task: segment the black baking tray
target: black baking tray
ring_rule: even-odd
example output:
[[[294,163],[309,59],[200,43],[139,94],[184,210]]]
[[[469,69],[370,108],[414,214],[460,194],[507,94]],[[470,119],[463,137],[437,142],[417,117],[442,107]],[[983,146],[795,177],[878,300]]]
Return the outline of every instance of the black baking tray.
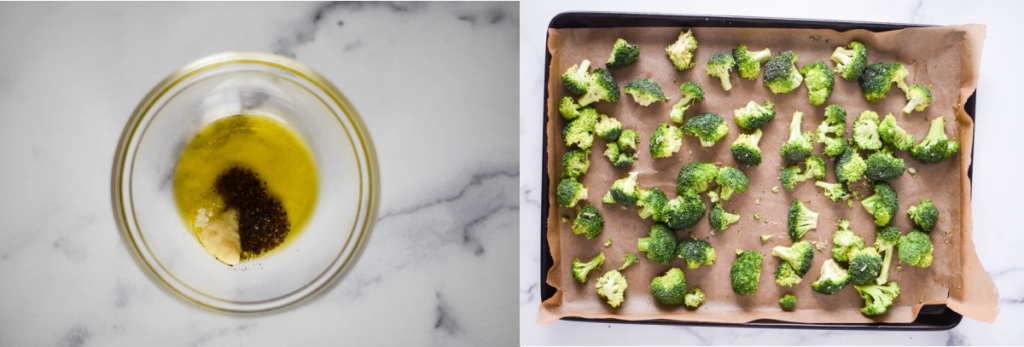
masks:
[[[842,32],[855,29],[862,29],[874,32],[892,31],[910,27],[926,27],[931,25],[865,22],[811,20],[797,19],[710,16],[593,12],[567,12],[556,15],[550,22],[548,28],[670,27],[716,27],[761,28],[828,29]],[[944,305],[924,305],[914,323],[872,323],[858,324],[836,323],[798,323],[764,319],[741,324],[694,322],[684,322],[668,320],[654,320],[632,321],[613,319],[589,319],[578,317],[564,317],[563,320],[608,323],[676,325],[722,327],[739,327],[805,329],[864,330],[920,331],[936,331],[952,329],[960,323],[963,316]],[[540,236],[541,240],[541,300],[546,300],[555,294],[555,288],[546,283],[547,273],[553,263],[546,237],[549,206],[549,199],[543,198],[541,202]],[[544,115],[542,196],[548,197],[550,179],[548,171],[547,138],[548,90],[545,82],[544,95]],[[965,111],[975,122],[976,91],[965,103]],[[549,81],[551,53],[545,48],[545,81]],[[973,145],[971,156],[972,162],[968,169],[968,176],[973,182]]]

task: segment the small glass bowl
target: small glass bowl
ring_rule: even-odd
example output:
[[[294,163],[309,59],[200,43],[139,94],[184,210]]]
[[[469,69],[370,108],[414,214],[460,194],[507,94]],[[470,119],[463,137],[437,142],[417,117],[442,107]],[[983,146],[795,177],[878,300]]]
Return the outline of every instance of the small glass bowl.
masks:
[[[125,245],[144,272],[165,292],[189,304],[212,311],[238,315],[257,315],[273,313],[313,300],[337,284],[354,265],[368,241],[377,213],[380,185],[376,156],[369,134],[359,115],[337,88],[313,70],[291,59],[266,53],[228,52],[203,58],[186,66],[163,80],[143,99],[126,125],[118,146],[113,168],[112,187],[114,214]],[[308,224],[284,248],[231,267],[223,264],[207,253],[179,215],[174,199],[173,180],[177,161],[186,144],[204,126],[220,118],[239,114],[263,115],[285,123],[307,146],[316,166],[319,183],[316,206]]]

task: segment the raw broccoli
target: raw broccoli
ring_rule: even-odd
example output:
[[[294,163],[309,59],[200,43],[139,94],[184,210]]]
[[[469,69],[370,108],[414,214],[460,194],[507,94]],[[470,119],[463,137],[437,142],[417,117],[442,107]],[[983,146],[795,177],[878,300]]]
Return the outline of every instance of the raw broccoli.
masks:
[[[601,114],[598,121],[595,126],[595,130],[596,134],[606,141],[611,142],[616,141],[620,135],[623,129],[621,123],[614,118],[603,114]]]
[[[827,173],[823,158],[812,155],[805,159],[805,170],[801,174],[799,167],[795,165],[784,167],[779,177],[784,187],[789,190],[792,190],[797,182],[802,182],[812,178],[823,179]]]
[[[760,238],[760,239],[762,243],[766,242],[773,237],[775,236],[773,235],[767,235],[763,234]],[[759,219],[758,215],[756,213],[755,215],[755,219]]]
[[[815,185],[824,189],[824,195],[830,200],[834,202],[838,202],[844,200],[848,197],[849,193],[848,185],[845,183],[830,183],[823,181],[815,181]]]
[[[758,288],[758,284],[762,270],[762,254],[755,250],[744,252],[737,248],[737,257],[732,266],[730,272],[731,281],[733,290],[740,295],[747,295],[754,294]]]
[[[792,190],[795,186],[797,179],[801,178],[799,166],[795,165],[783,167],[779,177],[782,184],[785,189]]]
[[[880,285],[886,283],[890,266],[894,251],[894,248],[898,243],[901,236],[901,232],[898,228],[891,226],[887,226],[876,229],[876,239],[874,243],[874,246],[877,251],[884,254],[883,262],[881,272],[875,282]]]
[[[877,130],[881,141],[885,144],[891,145],[900,150],[906,150],[911,148],[917,140],[914,135],[908,133],[897,125],[895,117],[890,112],[879,125]]]
[[[637,148],[638,138],[638,134],[635,130],[629,129],[625,129],[619,136],[618,142],[620,149],[624,151],[627,147],[632,149],[635,151]]]
[[[850,261],[853,252],[865,247],[865,243],[861,237],[857,236],[854,232],[849,229],[850,223],[848,219],[843,219],[838,224],[839,229],[835,233],[833,237],[833,247],[831,251],[834,258],[838,261]]]
[[[597,101],[602,100],[615,103],[619,100],[620,92],[617,83],[610,73],[606,70],[597,67],[589,77],[586,89],[586,93],[577,100],[580,105],[585,106]]]
[[[640,198],[637,203],[639,207],[638,212],[639,216],[643,219],[653,216],[654,221],[659,222],[663,220],[662,211],[668,202],[667,198],[664,192],[657,188],[652,188],[650,189],[640,191]]]
[[[716,141],[728,134],[728,127],[720,116],[711,112],[703,112],[688,120],[685,125],[683,130],[685,134],[698,137],[702,147],[710,147],[714,145]]]
[[[878,130],[879,124],[879,115],[871,110],[866,110],[855,120],[853,131],[854,140],[861,149],[872,150],[877,150],[881,148],[882,144]]]
[[[704,101],[704,93],[701,87],[697,84],[693,82],[685,82],[680,87],[682,94],[682,98],[674,105],[670,114],[670,117],[672,121],[678,124],[683,124],[684,112],[694,103]]]
[[[797,298],[790,294],[786,294],[780,298],[779,303],[783,310],[791,310],[795,309],[797,302]]]
[[[649,260],[666,265],[670,264],[675,255],[676,249],[676,242],[675,233],[663,224],[657,223],[651,226],[649,237],[638,239],[638,250],[646,253],[646,256]]]
[[[570,120],[577,118],[580,114],[582,106],[578,105],[572,97],[566,96],[561,99],[559,106],[559,112],[565,119]]]
[[[908,103],[903,109],[903,113],[909,114],[914,110],[921,112],[928,106],[932,100],[932,96],[929,88],[916,84],[909,87],[905,92]]]
[[[733,58],[738,66],[739,73],[741,77],[746,78],[752,81],[757,79],[760,73],[760,64],[766,62],[771,56],[771,51],[767,48],[761,51],[748,51],[745,45],[736,45],[732,51]]]
[[[756,129],[753,134],[742,134],[735,140],[731,146],[731,150],[736,160],[745,165],[750,166],[756,166],[760,164],[762,160],[762,153],[759,147],[759,141],[762,136],[761,129]]]
[[[636,159],[636,155],[624,152],[616,142],[607,143],[607,147],[604,155],[608,157],[614,167],[619,168],[625,168],[631,166]]]
[[[867,66],[866,51],[866,47],[862,44],[853,40],[848,46],[850,48],[837,47],[830,59],[836,63],[835,72],[848,81],[857,81],[861,76]]]
[[[682,130],[677,127],[662,123],[655,130],[652,134],[650,142],[650,152],[653,158],[664,158],[672,156],[672,154],[678,152],[681,147],[683,134]]]
[[[572,229],[575,235],[584,234],[588,240],[595,238],[603,232],[604,220],[599,210],[596,209],[593,205],[587,204],[578,213],[576,218],[573,223]]]
[[[814,246],[806,241],[799,241],[794,243],[791,247],[777,246],[773,248],[772,255],[779,257],[787,262],[793,269],[798,276],[802,276],[810,270],[814,254]]]
[[[563,84],[569,92],[578,95],[587,93],[589,81],[591,76],[588,72],[591,62],[588,60],[584,60],[580,65],[574,65],[570,68],[561,76]]]
[[[939,212],[930,199],[924,199],[918,206],[911,206],[908,210],[909,215],[916,225],[920,226],[924,232],[929,233],[933,230],[939,216]]]
[[[783,145],[780,151],[782,158],[789,161],[797,161],[802,160],[810,155],[813,149],[812,139],[814,135],[809,131],[801,133],[802,112],[796,111],[793,116],[790,127],[790,137]]]
[[[681,32],[676,42],[666,47],[665,50],[673,64],[676,70],[681,71],[692,67],[696,64],[693,60],[698,44],[692,33],[692,29],[685,32]]]
[[[706,265],[711,266],[716,259],[716,254],[714,248],[706,241],[692,237],[682,241],[677,245],[676,252],[677,256],[685,260],[689,269],[695,269],[702,265]]]
[[[720,204],[716,204],[709,213],[709,222],[713,229],[720,231],[724,231],[729,225],[738,221],[740,217],[738,214],[732,214],[724,211]]]
[[[913,230],[905,236],[900,237],[897,246],[899,250],[899,260],[921,268],[927,268],[932,264],[933,258],[933,247],[929,235],[917,230]]]
[[[581,283],[585,283],[588,279],[588,274],[595,269],[600,270],[605,259],[604,253],[601,253],[590,261],[591,262],[583,263],[577,257],[572,264],[572,275],[574,279]]]
[[[618,270],[610,270],[597,280],[596,287],[596,291],[601,297],[606,299],[608,303],[613,307],[618,307],[624,300],[624,293],[628,285],[624,276]]]
[[[562,177],[571,177],[576,178],[586,173],[590,165],[589,158],[590,149],[581,149],[577,148],[569,151],[563,155],[561,164],[562,166]]]
[[[809,97],[810,104],[815,105],[822,105],[833,89],[835,80],[833,71],[821,60],[812,64],[806,65],[800,69],[800,73],[805,76]]]
[[[836,293],[850,283],[851,279],[847,271],[832,259],[827,259],[822,265],[819,279],[811,284],[812,289],[816,292],[826,295],[831,295]]]
[[[838,156],[846,145],[846,141],[843,137],[845,133],[846,125],[846,117],[847,113],[845,109],[839,105],[833,104],[827,107],[825,113],[825,118],[819,126],[817,130],[816,142],[825,144],[824,153],[829,156]],[[830,133],[836,135],[832,138],[827,136]]]
[[[719,201],[718,193],[716,191],[712,190],[712,191],[707,192],[710,202],[714,203]]]
[[[875,194],[870,197],[865,199],[861,202],[865,209],[875,217],[875,222],[877,226],[886,226],[896,214],[899,206],[897,193],[887,183],[881,182],[876,182],[874,188]]]
[[[581,111],[580,116],[570,122],[565,127],[562,134],[567,146],[577,145],[579,148],[586,149],[592,145],[594,137],[594,130],[598,119],[598,115],[597,111],[591,108],[587,108]]]
[[[865,177],[870,180],[875,181],[879,181],[895,179],[903,175],[905,171],[906,167],[903,159],[899,158],[893,157],[890,151],[886,149],[882,149],[870,155],[865,162],[866,166]]]
[[[735,59],[727,52],[719,52],[711,57],[708,61],[706,65],[707,74],[714,76],[719,77],[721,81],[723,89],[727,91],[731,90],[731,84],[729,79],[730,71],[736,64]]]
[[[927,136],[919,143],[911,148],[911,153],[913,157],[922,163],[927,164],[934,164],[942,162],[954,155],[959,150],[959,145],[957,141],[948,139],[944,129],[945,121],[943,117],[938,117],[931,122],[930,128]]]
[[[798,57],[796,53],[792,51],[785,51],[769,59],[765,65],[764,78],[764,84],[771,89],[773,93],[777,94],[781,93],[785,94],[797,88],[803,82],[803,77],[795,66]]]
[[[885,96],[891,87],[892,82],[896,82],[901,89],[905,89],[906,87],[904,80],[908,75],[908,71],[899,63],[888,64],[882,62],[868,65],[860,78],[860,83],[866,100],[871,103],[876,103]]]
[[[625,39],[618,38],[615,43],[609,59],[606,63],[607,68],[618,68],[630,65],[638,60],[639,56],[639,45],[629,45]]]
[[[709,184],[713,182],[718,178],[719,170],[714,164],[703,162],[692,162],[682,167],[678,175],[677,184],[677,193],[681,195],[688,189],[692,189],[698,192],[704,192],[709,188]]]
[[[791,240],[795,242],[800,240],[802,236],[812,229],[816,229],[817,225],[818,213],[815,212],[805,207],[799,199],[794,199],[792,204],[788,213],[788,230]]]
[[[707,208],[697,191],[692,189],[687,189],[676,198],[670,200],[663,210],[662,213],[665,224],[676,230],[680,230],[692,227],[704,216]]]
[[[866,164],[853,147],[847,146],[844,149],[836,159],[835,170],[839,182],[844,183],[849,183],[859,180],[866,171]]]
[[[686,306],[695,308],[699,306],[704,302],[705,298],[705,294],[698,288],[694,287],[690,292],[685,295],[684,301]]]
[[[880,273],[884,261],[875,248],[869,247],[855,250],[850,254],[849,267],[849,273],[853,283],[861,285],[868,284],[875,281]]]
[[[641,78],[634,81],[627,83],[624,88],[624,92],[633,96],[634,101],[643,106],[647,106],[656,101],[669,100],[663,93],[659,85],[647,78]]]
[[[887,285],[867,284],[869,285],[854,285],[861,297],[865,299],[865,307],[862,308],[862,313],[869,316],[882,314],[886,312],[891,305],[895,298],[899,296],[901,290],[896,282],[892,282]]]
[[[747,189],[749,181],[744,173],[738,169],[730,167],[723,167],[719,172],[716,179],[716,183],[721,187],[720,199],[728,201],[733,193],[742,193]]]
[[[635,205],[639,197],[639,193],[637,183],[638,172],[630,172],[627,177],[614,181],[608,193],[614,201],[625,206]]]
[[[788,286],[792,287],[793,285],[798,284],[803,280],[793,269],[788,262],[784,261],[780,263],[775,272],[775,282],[781,286]]]
[[[557,188],[556,195],[557,204],[564,207],[575,207],[578,201],[582,200],[587,198],[587,189],[573,177],[565,177],[560,182]]]
[[[672,268],[663,275],[654,278],[650,287],[652,295],[660,302],[667,305],[677,305],[683,302],[687,291],[686,286],[684,272],[678,268]]]
[[[618,270],[619,272],[623,271],[629,266],[632,264],[638,263],[639,261],[637,257],[631,253],[626,253],[624,256],[623,264]]]
[[[776,113],[772,102],[765,100],[764,106],[760,106],[752,100],[743,108],[734,110],[734,120],[738,126],[746,130],[753,130],[761,128],[773,120]]]

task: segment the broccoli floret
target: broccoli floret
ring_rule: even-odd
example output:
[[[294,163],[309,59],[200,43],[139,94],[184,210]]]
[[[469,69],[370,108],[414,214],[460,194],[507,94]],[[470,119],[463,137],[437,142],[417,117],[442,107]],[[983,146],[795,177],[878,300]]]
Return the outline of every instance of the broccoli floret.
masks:
[[[596,134],[606,141],[612,142],[617,140],[623,129],[621,123],[614,118],[603,114],[601,114],[598,121],[595,126],[595,130]]]
[[[559,206],[566,207],[575,207],[578,201],[583,200],[587,198],[587,189],[573,177],[565,177],[560,182],[557,188],[556,195],[556,199]]]
[[[904,80],[908,75],[908,71],[899,63],[886,64],[882,62],[868,65],[860,78],[860,83],[866,100],[871,103],[877,103],[880,99],[885,98],[885,94],[889,91],[892,83],[896,82],[901,89],[906,88]]]
[[[756,166],[760,164],[762,160],[762,153],[759,147],[759,141],[762,137],[762,133],[760,129],[756,129],[753,134],[742,134],[735,140],[731,146],[731,150],[736,160],[745,165],[750,166]]]
[[[583,234],[588,239],[593,239],[600,235],[603,230],[604,220],[599,210],[598,210],[592,205],[588,204],[581,209],[580,209],[573,223],[572,229],[575,235]]]
[[[591,75],[588,72],[591,62],[588,60],[584,60],[580,65],[574,65],[570,68],[561,76],[563,84],[569,92],[578,95],[583,94],[587,92]]]
[[[712,191],[707,192],[710,202],[714,203],[719,201],[718,193],[716,191],[712,190]]]
[[[588,274],[595,269],[600,270],[605,259],[604,253],[601,253],[590,261],[591,262],[583,263],[577,257],[572,264],[572,275],[574,279],[581,283],[585,283],[588,279]]]
[[[684,113],[693,103],[704,101],[704,93],[701,87],[697,84],[693,82],[685,82],[680,87],[682,94],[682,98],[674,105],[670,114],[670,117],[672,121],[678,124],[682,124]]]
[[[720,116],[711,112],[703,112],[688,120],[685,125],[683,130],[685,134],[698,137],[702,147],[711,147],[721,138],[728,134],[728,127]]]
[[[801,181],[812,178],[815,178],[819,180],[824,179],[826,175],[826,166],[823,158],[818,156],[812,155],[805,159],[805,171],[800,175],[804,178]]]
[[[672,154],[678,152],[681,147],[683,134],[682,130],[677,127],[662,123],[655,130],[652,134],[650,142],[650,152],[653,158],[664,158],[672,156]]]
[[[903,175],[906,167],[903,159],[893,157],[890,151],[883,149],[870,155],[865,162],[866,166],[865,177],[870,180],[874,181],[878,181],[895,179]]]
[[[811,284],[812,289],[816,292],[826,295],[831,295],[836,293],[848,284],[851,280],[848,272],[841,267],[832,259],[827,259],[822,265],[819,279]]]
[[[639,262],[638,258],[634,255],[631,253],[626,253],[624,256],[623,265],[617,270],[620,271],[624,271],[627,267],[631,265]]]
[[[790,127],[790,137],[783,145],[780,151],[782,158],[789,161],[797,161],[802,160],[810,155],[813,149],[812,139],[814,135],[809,131],[801,133],[802,112],[796,111],[793,116]]]
[[[795,309],[797,302],[797,298],[790,294],[786,294],[780,298],[779,303],[782,309],[787,311]]]
[[[698,192],[704,192],[709,188],[709,184],[716,180],[718,176],[719,170],[714,164],[703,162],[692,162],[682,167],[678,175],[677,184],[677,193],[681,195],[688,189],[692,189]]]
[[[580,111],[580,116],[570,122],[565,127],[562,134],[567,146],[577,145],[580,149],[587,149],[592,145],[594,137],[594,131],[598,119],[598,115],[597,111],[591,108],[587,108]]]
[[[779,177],[782,184],[785,189],[792,190],[795,186],[797,180],[802,178],[799,167],[796,165],[792,165],[790,166],[783,167]]]
[[[663,93],[659,85],[647,78],[641,78],[634,81],[627,83],[624,88],[624,92],[633,96],[634,101],[643,106],[647,106],[656,101],[669,100]]]
[[[676,255],[685,260],[689,269],[695,269],[702,265],[706,265],[711,266],[716,259],[716,254],[714,248],[707,241],[691,237],[680,242],[677,246]]]
[[[589,158],[590,149],[581,149],[577,148],[569,151],[563,155],[561,164],[562,166],[562,177],[578,177],[586,173],[590,165]]]
[[[616,142],[607,143],[607,148],[603,155],[608,157],[614,167],[619,168],[625,168],[631,166],[636,159],[636,155],[624,152]]]
[[[719,52],[711,57],[708,61],[706,65],[707,74],[713,76],[719,77],[721,81],[723,89],[727,91],[731,90],[731,84],[729,79],[730,71],[736,64],[736,62],[732,56],[727,52]]]
[[[737,257],[732,266],[730,272],[732,287],[735,292],[741,295],[747,295],[754,294],[758,288],[758,284],[762,270],[762,254],[755,250],[744,252],[742,250],[736,249]]]
[[[830,59],[836,63],[835,72],[848,81],[855,81],[859,79],[867,66],[866,51],[866,47],[862,44],[853,40],[847,48],[841,47],[837,47]]]
[[[795,242],[800,240],[805,233],[812,229],[816,229],[817,225],[818,213],[815,212],[805,207],[799,199],[794,199],[792,204],[788,213],[788,230],[791,240]]]
[[[684,301],[686,306],[695,308],[699,306],[704,302],[705,298],[705,294],[698,288],[694,287],[690,292],[685,295]]]
[[[824,195],[830,200],[834,202],[839,202],[847,198],[849,191],[848,187],[846,183],[830,183],[823,181],[816,181],[814,185],[824,189]]]
[[[570,120],[574,119],[579,117],[582,106],[578,105],[572,97],[566,96],[561,99],[559,107],[559,112],[565,119]]]
[[[877,226],[886,226],[896,214],[899,206],[897,194],[887,183],[881,182],[877,182],[874,187],[875,194],[870,197],[865,199],[861,202],[865,209],[875,217],[875,222]]]
[[[873,150],[877,150],[881,148],[882,144],[878,130],[879,124],[879,115],[871,110],[866,110],[855,120],[853,131],[854,140],[861,149]]]
[[[892,282],[887,285],[879,285],[875,284],[863,285],[854,285],[861,297],[865,299],[865,307],[862,308],[862,313],[869,316],[882,314],[886,312],[891,305],[895,298],[899,296],[901,290],[896,282]]]
[[[618,140],[619,148],[624,151],[628,147],[635,151],[637,148],[638,138],[638,134],[635,130],[629,129],[625,129],[620,135]]]
[[[654,278],[651,284],[651,293],[657,300],[663,304],[670,305],[678,305],[684,301],[686,293],[686,286],[684,272],[678,268],[672,268],[663,275]]]
[[[775,272],[775,282],[781,286],[787,286],[791,287],[796,284],[798,284],[803,280],[793,269],[787,262],[784,261],[780,263]]]
[[[866,171],[866,164],[853,147],[846,146],[837,158],[835,168],[836,174],[839,182],[844,183],[849,183],[859,180]]]
[[[752,81],[757,79],[760,73],[760,64],[766,62],[771,56],[771,51],[767,48],[761,51],[748,51],[745,45],[736,45],[732,52],[733,57],[738,67],[739,73],[741,77],[746,78]]]
[[[806,241],[800,241],[794,243],[791,247],[777,246],[773,248],[772,255],[779,257],[787,262],[793,269],[798,276],[802,276],[810,270],[814,254],[814,246]]]
[[[738,214],[732,214],[724,211],[720,204],[716,204],[711,210],[709,214],[709,222],[713,229],[720,231],[724,231],[729,225],[738,221],[740,217]]]
[[[630,65],[638,60],[639,56],[639,45],[629,45],[625,39],[618,38],[615,43],[609,59],[606,63],[607,68],[618,68]]]
[[[934,164],[942,162],[948,159],[958,151],[959,145],[957,141],[948,139],[944,129],[945,120],[942,116],[932,121],[928,134],[921,142],[911,148],[911,153],[913,157],[922,163],[927,164]]]
[[[928,106],[932,100],[932,96],[929,88],[916,84],[909,87],[905,92],[908,103],[902,111],[907,114],[909,114],[914,110],[921,112]]]
[[[875,248],[870,247],[855,250],[850,254],[849,267],[849,273],[853,283],[861,285],[868,284],[875,281],[880,273],[884,261]]]
[[[905,236],[900,237],[897,246],[899,250],[898,256],[901,262],[905,262],[911,265],[923,268],[927,268],[932,264],[933,258],[933,249],[932,244],[928,235],[918,230],[913,230]]]
[[[914,135],[908,133],[897,125],[895,117],[890,112],[879,125],[877,130],[880,140],[885,144],[891,145],[900,150],[906,150],[911,148],[917,140]]]
[[[676,242],[675,233],[663,224],[657,223],[651,226],[649,237],[638,239],[638,250],[646,253],[646,256],[649,260],[666,265],[670,264],[675,255],[676,249]]]
[[[798,57],[796,53],[792,51],[785,51],[769,59],[765,65],[764,78],[765,85],[770,88],[773,93],[777,94],[781,93],[785,94],[797,88],[803,82],[803,77],[795,66]]]
[[[610,188],[609,193],[612,197],[614,201],[625,206],[635,205],[639,197],[639,193],[637,183],[638,172],[630,172],[627,177],[614,181],[612,186]]]
[[[666,47],[665,50],[673,64],[676,70],[682,71],[692,67],[696,64],[693,60],[698,44],[692,33],[692,29],[685,32],[681,32],[676,42]]]
[[[880,285],[886,283],[890,266],[894,251],[894,248],[897,244],[901,236],[901,232],[898,228],[890,226],[887,226],[876,229],[876,239],[874,243],[874,248],[880,253],[884,253],[883,262],[881,272],[875,282]]]
[[[608,303],[613,307],[618,307],[624,300],[624,293],[628,285],[624,276],[618,270],[610,270],[597,280],[596,287],[596,291],[601,297],[606,299]]]
[[[766,242],[773,237],[775,236],[773,235],[765,235],[763,234],[760,238],[760,239],[762,243]],[[755,219],[759,219],[758,215],[756,213],[755,215]]]
[[[843,219],[838,224],[839,229],[835,233],[833,237],[833,247],[831,251],[834,258],[838,261],[850,261],[852,253],[857,250],[864,248],[865,244],[862,238],[849,229],[850,224],[849,220]]]
[[[580,105],[585,106],[597,101],[602,100],[614,103],[618,101],[620,94],[617,83],[610,73],[606,70],[597,67],[589,77],[586,89],[586,93],[577,100]]]
[[[827,107],[825,113],[825,118],[819,126],[817,130],[816,142],[825,144],[824,153],[829,156],[838,156],[846,145],[846,141],[843,137],[846,127],[846,117],[847,113],[845,109],[839,105],[833,104]],[[826,136],[831,133],[836,136],[833,138]]]
[[[609,247],[612,243],[612,239],[610,238],[608,238],[608,239],[604,244],[605,247]]]
[[[734,110],[734,120],[738,126],[746,130],[753,130],[761,128],[773,120],[776,113],[772,102],[765,100],[764,106],[760,106],[752,100],[743,108]]]
[[[805,76],[809,97],[810,104],[815,105],[819,105],[823,104],[833,90],[835,80],[833,71],[821,60],[812,64],[806,65],[800,69],[800,73]]]
[[[927,233],[931,232],[935,226],[939,216],[939,212],[930,199],[924,199],[918,206],[911,206],[908,210],[909,215],[916,225],[920,226],[923,231]]]
[[[686,189],[677,198],[670,200],[663,210],[662,213],[665,224],[676,230],[680,230],[692,227],[704,216],[707,208],[697,191],[692,189]]]
[[[729,200],[732,194],[744,192],[747,188],[749,183],[747,177],[741,170],[730,167],[723,167],[719,172],[715,182],[721,187],[720,199],[725,200]]]
[[[668,200],[664,192],[657,188],[652,188],[650,189],[640,191],[640,198],[637,203],[639,207],[638,212],[639,216],[643,219],[653,216],[654,221],[659,222],[663,220],[662,211],[667,204]]]

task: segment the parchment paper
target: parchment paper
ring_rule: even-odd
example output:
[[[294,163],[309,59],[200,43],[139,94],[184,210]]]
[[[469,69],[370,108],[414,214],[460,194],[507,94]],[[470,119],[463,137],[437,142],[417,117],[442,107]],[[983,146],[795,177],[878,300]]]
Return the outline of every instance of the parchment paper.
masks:
[[[879,33],[857,30],[840,33],[831,30],[692,28],[699,44],[693,69],[675,71],[663,49],[676,40],[681,28],[549,29],[548,48],[552,54],[550,69],[547,135],[550,205],[547,235],[554,261],[546,279],[558,292],[540,306],[537,323],[545,324],[565,316],[635,320],[661,319],[709,322],[747,322],[759,319],[823,323],[912,322],[924,303],[944,303],[961,314],[981,321],[993,321],[998,313],[998,293],[990,277],[983,271],[971,241],[970,184],[967,175],[974,127],[962,104],[976,89],[985,25],[967,25],[935,28],[915,28]],[[899,283],[902,293],[885,315],[866,317],[859,311],[865,302],[851,285],[831,297],[813,292],[809,285],[819,278],[821,264],[831,256],[832,236],[840,219],[850,219],[853,229],[869,246],[875,242],[873,217],[855,200],[853,207],[827,200],[811,180],[799,183],[793,191],[782,189],[778,176],[782,163],[778,150],[789,135],[788,128],[794,111],[804,112],[803,130],[813,132],[821,122],[826,105],[841,104],[848,112],[846,137],[852,137],[852,123],[865,109],[877,112],[882,117],[892,112],[900,126],[920,139],[926,137],[931,119],[947,116],[946,132],[961,142],[958,157],[936,165],[922,165],[903,150],[895,154],[920,173],[914,178],[908,173],[890,183],[900,196],[900,210],[891,223],[906,234],[915,227],[905,211],[929,197],[942,214],[930,236],[934,247],[934,263],[925,270],[893,260],[889,280]],[[639,131],[638,159],[630,169],[615,169],[603,154],[607,143],[595,137],[589,171],[580,180],[589,191],[588,201],[599,209],[606,220],[603,234],[593,240],[571,233],[571,221],[560,222],[561,215],[575,217],[575,209],[558,207],[554,195],[561,171],[560,159],[567,149],[560,131],[568,122],[558,114],[558,102],[566,93],[559,76],[572,65],[589,58],[594,68],[603,67],[618,36],[640,46],[640,60],[628,67],[610,70],[620,86],[644,76],[658,83],[671,100],[641,107],[624,92],[617,103],[597,102],[597,111],[617,118],[625,128]],[[722,202],[724,209],[741,214],[741,220],[723,232],[713,233],[705,215],[696,227],[676,233],[680,241],[689,234],[709,241],[717,251],[716,264],[688,270],[681,258],[666,266],[648,260],[636,247],[638,238],[647,236],[653,221],[640,219],[635,206],[625,209],[600,203],[613,181],[637,170],[640,188],[659,187],[671,199],[676,197],[675,183],[681,167],[694,160],[741,168],[751,182],[748,190]],[[904,115],[905,95],[895,85],[878,104],[867,103],[858,84],[836,76],[835,88],[823,106],[809,105],[806,84],[787,94],[773,94],[763,83],[763,75],[754,81],[740,78],[735,68],[731,73],[732,91],[724,91],[718,78],[706,74],[705,64],[712,55],[743,43],[750,51],[770,48],[773,55],[789,49],[798,53],[797,68],[820,60],[834,68],[829,58],[837,46],[845,46],[854,39],[867,46],[868,62],[902,62],[910,73],[906,82],[930,86],[934,101],[925,111]],[[685,136],[681,151],[670,158],[652,159],[649,153],[650,136],[659,123],[670,123],[670,108],[681,96],[679,85],[690,80],[702,85],[706,99],[685,112],[686,119],[704,111],[719,113],[729,126],[729,134],[712,147],[703,150],[695,137]],[[810,209],[820,213],[817,228],[803,237],[809,241],[828,241],[828,247],[814,255],[814,266],[799,284],[787,288],[775,284],[773,273],[781,259],[771,256],[772,247],[792,244],[787,235],[786,215],[793,198],[801,198]],[[776,119],[762,129],[763,164],[749,168],[736,162],[728,148],[742,131],[733,120],[733,111],[753,100],[761,105],[766,98],[776,104]],[[688,287],[699,286],[708,298],[698,309],[660,304],[649,294],[650,281],[674,266],[683,269]],[[754,295],[741,296],[732,291],[729,273],[737,249],[757,250],[765,255],[759,288]],[[620,266],[626,252],[635,254],[642,260],[623,272],[629,285],[622,306],[613,309],[595,293],[596,277]],[[574,257],[587,261],[604,251],[606,264],[584,284],[572,280],[570,266]],[[777,300],[786,293],[797,295],[799,304],[793,313],[780,310]],[[828,182],[836,182],[832,159],[826,157]],[[822,155],[823,146],[815,141],[814,154]],[[776,235],[766,243],[759,241],[762,234]],[[609,248],[602,245],[609,237],[614,241]],[[863,198],[873,193],[862,187]],[[772,186],[779,186],[779,193],[771,193]],[[709,210],[712,205],[702,193]]]

